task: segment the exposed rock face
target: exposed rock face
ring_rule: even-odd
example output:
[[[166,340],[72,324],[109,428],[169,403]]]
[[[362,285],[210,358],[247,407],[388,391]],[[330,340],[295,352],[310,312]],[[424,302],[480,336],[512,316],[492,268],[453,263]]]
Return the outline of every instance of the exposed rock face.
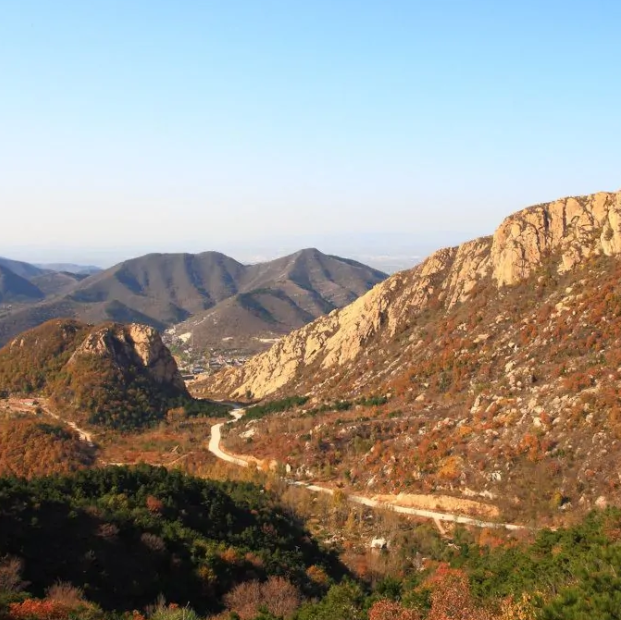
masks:
[[[348,306],[323,317],[283,338],[268,351],[251,359],[246,366],[219,373],[204,385],[207,393],[238,397],[250,393],[259,399],[291,383],[302,370],[335,368],[353,361],[373,337],[392,338],[433,300],[439,302],[439,308],[447,309],[471,297],[477,286],[491,279],[499,287],[515,284],[530,275],[545,261],[560,273],[567,271],[583,259],[596,254],[615,255],[621,253],[621,192],[564,199],[526,209],[506,218],[493,236],[477,239],[456,247],[439,250],[414,269],[394,275]]]
[[[172,355],[164,345],[157,331],[149,326],[137,324],[123,325],[112,323],[93,326],[70,319],[55,319],[24,333],[0,350],[0,392],[44,396],[67,417],[74,421],[125,430],[132,430],[161,421],[171,408],[192,403]]]
[[[185,384],[179,372],[175,361],[170,352],[163,343],[157,330],[147,325],[133,324],[125,326],[117,324],[107,324],[93,330],[75,352],[72,359],[85,354],[91,354],[114,358],[114,362],[120,366],[126,367],[132,364],[142,366],[154,382],[161,385],[173,386],[182,393],[185,393]]]
[[[558,272],[567,271],[582,259],[600,253],[614,255],[621,252],[621,193],[612,193],[598,193],[590,196],[564,199],[530,208],[508,217],[494,234],[491,257],[495,278],[500,286],[513,284],[526,277],[550,255],[559,254]]]

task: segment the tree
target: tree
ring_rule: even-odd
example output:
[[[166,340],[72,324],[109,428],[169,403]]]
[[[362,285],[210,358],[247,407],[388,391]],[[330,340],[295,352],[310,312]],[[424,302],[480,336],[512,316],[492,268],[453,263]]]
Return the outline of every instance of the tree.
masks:
[[[366,614],[364,611],[364,605],[365,597],[359,585],[351,581],[346,580],[342,583],[331,587],[325,598],[316,604],[310,604],[302,608],[298,614],[298,620],[365,620]]]
[[[225,603],[230,610],[237,613],[241,620],[253,620],[262,609],[277,617],[287,619],[291,617],[300,605],[301,598],[298,589],[292,584],[282,577],[271,577],[264,584],[257,581],[246,582],[238,585],[225,597]]]
[[[418,611],[404,608],[397,602],[386,600],[381,600],[374,604],[369,611],[369,620],[420,620],[421,616]]]
[[[463,571],[450,568],[446,565],[441,565],[430,582],[432,586],[431,609],[426,620],[493,620],[493,616],[486,610],[476,606],[472,596],[467,576]]]
[[[0,557],[0,593],[12,593],[22,591],[27,584],[22,580],[23,561],[19,558],[8,556]]]

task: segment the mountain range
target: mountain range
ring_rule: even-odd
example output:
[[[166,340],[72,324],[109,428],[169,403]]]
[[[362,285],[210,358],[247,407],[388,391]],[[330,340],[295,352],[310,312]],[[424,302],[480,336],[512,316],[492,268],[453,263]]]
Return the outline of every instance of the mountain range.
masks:
[[[93,323],[109,320],[124,323],[137,322],[147,324],[162,330],[178,325],[170,335],[192,336],[194,346],[225,349],[238,348],[251,352],[265,349],[269,342],[325,313],[346,305],[384,279],[386,274],[351,260],[325,255],[314,249],[309,249],[265,263],[246,265],[216,251],[197,254],[152,254],[125,261],[108,269],[92,274],[50,270],[19,262],[2,259],[0,265],[0,345],[18,333],[53,318],[69,317]]]
[[[242,367],[226,369],[192,385],[193,394],[251,401],[234,424],[214,423],[229,407],[190,398],[172,355],[153,326],[107,322],[95,327],[70,319],[55,319],[15,337],[0,350],[0,397],[5,417],[0,420],[0,469],[12,476],[0,479],[0,591],[0,616],[10,618],[86,617],[103,620],[148,603],[160,592],[182,602],[129,612],[134,619],[197,617],[187,604],[223,617],[364,620],[389,619],[608,618],[618,591],[621,483],[621,207],[621,192],[568,198],[528,208],[506,218],[493,235],[436,252],[416,268],[392,276],[341,309],[333,310],[286,336]],[[133,265],[77,283],[66,303],[105,304],[108,295],[153,296],[162,279],[171,278],[166,300],[182,298],[197,316],[252,292],[263,305],[261,283],[277,281],[300,304],[318,301],[309,292],[342,302],[348,295],[330,258],[307,251],[254,270],[222,257],[213,283],[199,276],[191,264],[178,273],[165,259],[148,275]],[[266,485],[205,482],[162,467],[128,468],[105,455],[112,467],[91,470],[99,451],[124,442],[158,448],[172,458],[167,467],[199,462],[208,445],[232,462],[256,463],[260,468],[241,475]],[[323,599],[300,604],[302,594],[316,600],[342,571],[296,524],[298,510],[351,566],[354,580],[390,575],[370,593],[349,579],[331,587]],[[4,267],[4,291],[19,289],[45,274],[23,277]],[[208,291],[213,308],[201,311],[192,291]],[[133,593],[126,584],[146,566],[149,572]],[[78,472],[68,476],[37,479],[43,472]],[[272,499],[274,489],[280,489],[285,511]],[[177,439],[189,436],[187,453]],[[413,520],[400,521],[404,507]],[[115,611],[105,615],[94,603]]]

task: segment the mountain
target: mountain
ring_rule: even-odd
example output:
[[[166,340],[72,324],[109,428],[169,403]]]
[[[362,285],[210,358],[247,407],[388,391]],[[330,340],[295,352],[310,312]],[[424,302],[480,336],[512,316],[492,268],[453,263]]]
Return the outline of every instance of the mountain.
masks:
[[[191,334],[193,343],[197,347],[219,349],[239,349],[249,351],[263,350],[274,340],[320,316],[346,305],[387,277],[383,273],[351,260],[325,255],[315,249],[306,249],[289,256],[265,263],[248,266],[239,281],[237,293],[206,311],[198,313],[174,327],[174,335]]]
[[[507,514],[533,508],[543,513],[621,501],[621,490],[614,467],[621,453],[621,193],[600,193],[588,196],[573,197],[531,207],[506,218],[493,235],[436,252],[414,269],[396,274],[348,306],[295,331],[240,368],[224,370],[197,386],[197,393],[237,399],[249,394],[256,398],[307,395],[311,400],[295,413],[288,413],[287,432],[275,433],[275,425],[254,426],[252,450],[285,461],[296,471],[307,471],[379,493],[449,492],[455,495],[495,497]],[[308,441],[309,411],[316,417],[310,428],[320,429],[320,441]],[[322,469],[327,461],[331,464],[329,475]]]
[[[180,335],[195,334],[195,345],[227,348],[244,347],[252,352],[266,348],[265,340],[276,338],[335,308],[345,305],[385,278],[385,274],[354,261],[325,255],[316,250],[304,250],[291,256],[266,263],[246,266],[220,253],[210,252],[199,254],[152,254],[127,261],[74,283],[69,280],[80,276],[55,273],[40,274],[31,280],[51,295],[57,295],[38,304],[19,308],[0,319],[0,344],[18,333],[52,318],[68,316],[92,323],[105,321],[146,323],[160,330],[182,323],[174,332]]]
[[[77,311],[90,320],[103,320],[115,312],[111,304],[120,304],[149,317],[159,324],[174,324],[229,297],[237,292],[245,267],[233,259],[216,252],[206,252],[198,255],[184,254],[152,254],[126,261],[85,280],[72,293],[70,298],[81,306]]]
[[[47,270],[29,263],[9,259],[0,257],[0,266],[8,269],[20,277],[27,279],[44,274]]]
[[[101,272],[103,268],[91,265],[83,265],[71,263],[47,263],[43,264],[38,264],[35,266],[47,271],[62,272],[85,276],[86,276]]]
[[[16,302],[34,301],[38,301],[44,298],[43,292],[35,285],[23,277],[17,274],[0,263],[0,304]]]
[[[56,408],[78,421],[114,428],[131,429],[150,424],[163,418],[168,409],[181,405],[196,406],[188,395],[172,355],[163,344],[158,333],[151,327],[137,324],[123,325],[108,323],[94,327],[72,320],[52,320],[22,334],[0,350],[0,392],[11,395],[46,396]]]
[[[40,301],[43,297],[55,296],[67,292],[87,276],[100,272],[100,268],[92,266],[85,266],[66,263],[50,264],[32,264],[0,257],[0,267],[30,282],[38,288],[41,294],[32,298]]]
[[[88,276],[70,272],[58,271],[51,271],[32,277],[29,281],[37,287],[46,298],[62,295],[69,292],[80,282]]]

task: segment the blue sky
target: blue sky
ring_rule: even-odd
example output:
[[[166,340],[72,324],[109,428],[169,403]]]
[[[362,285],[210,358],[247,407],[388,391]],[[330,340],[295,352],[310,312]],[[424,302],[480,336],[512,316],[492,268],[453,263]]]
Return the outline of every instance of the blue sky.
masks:
[[[0,254],[43,260],[105,260],[150,251],[249,250],[281,245],[322,245],[326,238],[368,244],[370,239],[395,239],[417,251],[491,233],[506,215],[524,206],[558,197],[621,188],[621,37],[621,3],[612,0],[503,2],[487,0],[388,1],[350,0],[104,1],[0,0]]]

